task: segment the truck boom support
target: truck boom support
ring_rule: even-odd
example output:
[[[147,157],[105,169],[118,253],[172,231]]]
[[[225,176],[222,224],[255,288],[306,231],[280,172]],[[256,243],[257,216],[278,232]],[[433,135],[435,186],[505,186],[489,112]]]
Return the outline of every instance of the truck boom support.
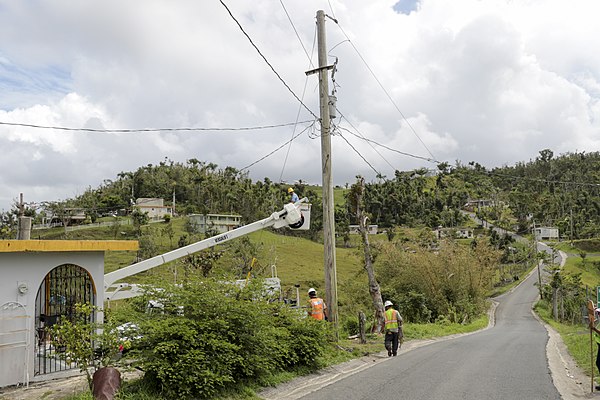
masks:
[[[290,203],[286,204],[283,210],[275,212],[268,217],[264,219],[203,240],[139,262],[113,272],[109,273],[104,276],[104,287],[105,291],[116,281],[156,267],[208,248],[224,243],[228,241],[268,227],[279,228],[292,225],[295,226],[303,221],[303,217],[299,210],[300,204],[308,200],[304,198],[294,204]]]

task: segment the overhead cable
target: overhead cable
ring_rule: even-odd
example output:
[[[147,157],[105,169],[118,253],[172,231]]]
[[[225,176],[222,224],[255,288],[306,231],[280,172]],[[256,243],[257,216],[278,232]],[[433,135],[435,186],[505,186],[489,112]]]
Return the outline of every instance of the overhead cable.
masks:
[[[269,157],[294,140],[314,125],[315,124],[311,124],[290,139],[269,153],[259,159],[244,167],[239,170],[241,171],[245,170],[247,169]]]
[[[225,8],[229,14],[252,45],[272,71],[287,89],[296,99],[311,115],[317,119],[320,118],[309,108],[303,102],[283,79],[273,66],[267,59],[248,34],[244,29],[238,20],[237,20],[223,0],[219,0],[220,2]]]
[[[260,130],[292,126],[299,124],[314,123],[313,119],[304,121],[279,124],[249,127],[187,127],[165,128],[153,128],[131,129],[106,129],[80,128],[57,126],[52,126],[22,123],[4,122],[0,121],[0,125],[24,127],[40,129],[50,129],[68,131],[101,132],[99,133],[127,133],[148,132],[177,131],[179,132],[184,131],[247,131]]]
[[[430,155],[433,160],[435,157],[405,116],[400,109],[387,90],[376,75],[357,48],[336,19],[332,17],[332,19],[338,26],[341,31],[353,48],[361,60],[378,84],[385,94],[402,118],[406,123],[410,129]]]
[[[284,161],[282,167],[279,179],[281,183],[283,180],[283,176],[287,162],[291,149],[293,141],[290,140],[289,144]],[[302,93],[302,101],[306,93],[308,82],[309,77],[306,75],[304,85]],[[312,54],[314,53],[314,49],[316,45],[316,41],[317,37],[316,33],[316,25],[313,38],[313,45],[311,53]],[[298,120],[300,118],[300,114],[302,109],[302,105],[299,105],[296,119]],[[295,124],[292,134],[292,139],[294,137],[296,130],[296,126]],[[311,66],[313,65],[311,57],[309,55],[309,62]],[[298,38],[302,44],[302,42],[299,37]],[[302,45],[303,49],[304,47],[303,43]]]
[[[345,120],[349,123],[352,128],[360,135],[362,139],[366,139],[363,134],[359,131],[341,111],[336,107],[337,112],[340,114],[340,120],[344,119]],[[394,171],[397,170],[380,152],[376,149],[370,141],[366,141],[369,145]]]
[[[382,174],[374,168],[372,164],[368,162],[366,158],[346,139],[340,132],[339,135],[352,149],[356,152],[371,169],[375,172],[376,176],[382,176]]]
[[[437,164],[441,163],[435,159],[416,155],[398,150],[382,144],[370,139],[365,137],[361,137],[357,135],[348,129],[340,126],[337,127],[340,129],[346,131],[351,134],[361,139],[366,141],[377,145],[387,149],[394,152],[410,157],[426,161]]]
[[[537,178],[531,178],[523,176],[517,176],[499,173],[491,171],[486,171],[481,173],[483,173],[489,176],[495,176],[509,178],[517,180],[525,180],[535,182],[546,183],[559,184],[579,186],[583,186],[600,187],[600,183],[576,182],[561,181],[549,180]]]
[[[309,61],[311,68],[314,68],[311,55],[310,56],[301,38],[300,37],[298,32],[282,0],[280,0],[280,2],[285,13],[295,33],[297,38],[301,45]]]

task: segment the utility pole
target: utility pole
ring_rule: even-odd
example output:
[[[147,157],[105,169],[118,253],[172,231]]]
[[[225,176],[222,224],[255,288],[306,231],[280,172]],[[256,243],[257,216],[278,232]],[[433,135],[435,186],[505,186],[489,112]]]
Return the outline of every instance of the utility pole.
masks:
[[[19,211],[18,224],[17,240],[29,240],[31,233],[32,217],[25,217],[25,206],[23,200],[23,193],[20,193],[20,198],[18,206]]]
[[[173,186],[172,204],[171,216],[174,217],[175,215],[175,204],[176,198],[175,187],[176,183],[174,181]]]
[[[316,15],[317,25],[319,90],[320,103],[321,133],[322,171],[323,220],[324,248],[324,268],[326,295],[326,301],[329,319],[334,325],[336,334],[338,325],[337,284],[335,238],[335,230],[331,150],[330,112],[329,108],[328,69],[333,67],[327,65],[327,57],[325,27],[325,14],[323,10],[319,10]]]

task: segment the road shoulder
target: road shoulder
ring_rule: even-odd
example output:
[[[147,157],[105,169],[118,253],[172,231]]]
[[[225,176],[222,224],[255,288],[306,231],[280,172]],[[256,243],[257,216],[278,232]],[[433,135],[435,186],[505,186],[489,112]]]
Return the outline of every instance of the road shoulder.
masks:
[[[546,323],[532,310],[532,314],[546,329],[549,337],[546,348],[548,363],[553,382],[559,392],[564,400],[572,400],[586,398],[593,398],[600,395],[598,392],[591,393],[591,380],[576,363],[570,354],[559,333]]]

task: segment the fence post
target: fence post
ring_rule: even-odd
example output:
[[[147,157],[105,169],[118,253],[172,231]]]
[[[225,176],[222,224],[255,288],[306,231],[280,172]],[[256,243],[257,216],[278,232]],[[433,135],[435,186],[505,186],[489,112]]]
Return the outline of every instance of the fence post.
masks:
[[[361,310],[358,317],[359,321],[359,333],[360,343],[362,344],[366,344],[366,335],[365,331],[366,319],[365,315]]]

